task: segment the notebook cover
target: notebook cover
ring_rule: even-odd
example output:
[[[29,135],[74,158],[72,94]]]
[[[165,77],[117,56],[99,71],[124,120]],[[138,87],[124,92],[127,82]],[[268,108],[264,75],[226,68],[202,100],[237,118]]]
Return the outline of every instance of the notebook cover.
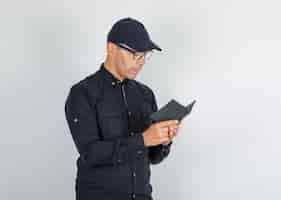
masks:
[[[176,100],[173,99],[170,101],[158,111],[151,114],[150,116],[150,120],[153,122],[157,122],[169,120],[178,120],[180,121],[191,112],[192,108],[196,101],[195,100],[193,101],[187,106],[186,107],[176,101]]]

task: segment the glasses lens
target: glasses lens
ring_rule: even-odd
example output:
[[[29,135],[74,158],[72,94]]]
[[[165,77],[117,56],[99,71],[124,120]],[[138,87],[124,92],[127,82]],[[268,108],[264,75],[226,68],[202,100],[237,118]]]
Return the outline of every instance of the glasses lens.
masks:
[[[145,53],[134,53],[134,57],[136,60],[140,60],[144,58],[145,58]]]
[[[152,50],[145,53],[145,59],[148,60],[152,57],[153,51]]]
[[[153,50],[148,51],[144,52],[138,52],[135,50],[124,44],[117,44],[118,47],[119,45],[119,47],[128,51],[133,54],[133,58],[136,60],[143,60],[141,59],[149,60],[151,57],[153,53]]]
[[[139,60],[146,59],[144,60],[149,60],[151,57],[153,53],[153,51],[146,51],[148,52],[140,53],[135,53],[134,55],[134,59]]]

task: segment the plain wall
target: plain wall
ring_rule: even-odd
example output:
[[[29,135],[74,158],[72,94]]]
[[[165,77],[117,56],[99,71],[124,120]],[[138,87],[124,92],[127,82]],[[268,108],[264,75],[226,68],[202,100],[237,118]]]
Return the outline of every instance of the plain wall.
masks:
[[[11,200],[23,199],[36,200],[45,200],[74,199],[74,185],[77,153],[64,117],[64,102],[71,85],[97,70],[104,59],[106,35],[113,23],[120,18],[130,16],[138,19],[143,22],[150,33],[153,40],[163,48],[163,52],[156,52],[145,66],[138,79],[151,87],[155,91],[159,108],[172,98],[184,104],[197,100],[191,115],[184,119],[178,136],[174,141],[169,157],[161,164],[152,166],[153,195],[155,200],[222,200],[281,199],[280,121],[281,101],[280,86],[281,48],[280,1],[222,0],[129,1],[51,0],[11,0],[5,2],[1,0],[0,13],[0,86],[1,91],[0,162],[0,199]]]

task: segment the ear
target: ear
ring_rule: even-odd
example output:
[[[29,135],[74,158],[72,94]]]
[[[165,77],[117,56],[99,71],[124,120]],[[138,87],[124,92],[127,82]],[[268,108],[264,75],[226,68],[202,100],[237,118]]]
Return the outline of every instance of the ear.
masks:
[[[111,55],[115,55],[114,54],[116,50],[116,45],[115,44],[111,42],[107,42],[107,47],[106,45],[107,53],[107,54]]]

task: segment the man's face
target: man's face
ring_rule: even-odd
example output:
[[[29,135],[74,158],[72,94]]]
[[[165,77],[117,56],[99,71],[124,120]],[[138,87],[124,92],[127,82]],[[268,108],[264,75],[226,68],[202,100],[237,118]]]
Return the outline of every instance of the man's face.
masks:
[[[140,59],[135,59],[134,54],[125,49],[116,46],[115,56],[116,67],[116,71],[123,79],[127,78],[128,79],[135,79],[145,63],[145,58],[143,57]]]

